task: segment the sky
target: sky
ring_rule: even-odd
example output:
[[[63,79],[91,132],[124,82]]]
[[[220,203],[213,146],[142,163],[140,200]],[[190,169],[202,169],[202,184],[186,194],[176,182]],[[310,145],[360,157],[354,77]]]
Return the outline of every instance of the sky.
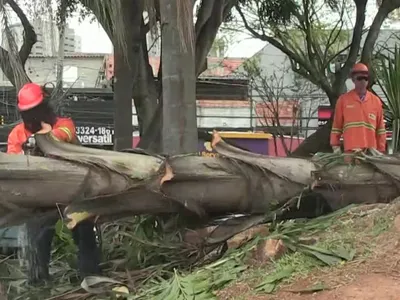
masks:
[[[76,18],[74,18],[69,21],[69,26],[74,29],[76,34],[81,36],[82,40],[82,52],[103,53],[112,53],[112,45],[107,35],[98,22],[91,22],[87,20],[81,22]],[[250,57],[252,56],[264,47],[265,43],[257,39],[254,39],[245,34],[238,34],[235,38],[235,40],[227,51],[226,56],[235,57]]]
[[[74,28],[77,34],[82,37],[82,52],[87,52],[112,53],[112,45],[106,34],[97,21],[91,22],[87,20],[79,22],[78,18],[71,18],[69,22],[70,27]],[[225,56],[232,57],[251,57],[262,49],[267,44],[264,42],[250,37],[248,34],[235,34],[234,40],[228,50]],[[367,5],[366,16],[366,26],[370,25],[377,11],[376,0],[369,0]],[[336,16],[329,11],[327,11],[324,15],[323,19],[333,23]],[[348,26],[351,28],[355,19],[355,10],[351,10],[348,15],[349,21]],[[400,22],[394,22],[386,21],[383,27],[400,28]]]
[[[82,52],[91,53],[112,53],[112,45],[107,35],[97,21],[90,22],[88,19],[80,22],[77,17],[69,18],[69,26],[74,29],[76,34],[82,37]],[[251,57],[262,49],[266,43],[256,39],[252,38],[248,35],[240,33],[242,34],[236,34],[226,54],[229,57]],[[375,0],[369,0],[367,8],[367,15],[366,22],[368,26],[371,23],[377,10]],[[349,16],[351,20],[354,20],[355,14],[355,10]],[[16,22],[20,21],[15,16]],[[394,27],[392,23],[390,27]]]

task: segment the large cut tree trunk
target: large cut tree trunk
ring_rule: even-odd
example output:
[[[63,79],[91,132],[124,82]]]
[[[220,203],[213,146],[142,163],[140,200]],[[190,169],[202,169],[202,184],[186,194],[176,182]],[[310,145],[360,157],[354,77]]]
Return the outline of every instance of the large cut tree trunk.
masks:
[[[48,136],[36,135],[38,146],[49,158],[17,156],[1,154],[0,181],[2,189],[0,196],[0,226],[7,226],[17,224],[52,210],[56,210],[64,206],[66,218],[71,228],[84,219],[96,216],[107,218],[116,218],[127,215],[171,213],[190,214],[205,221],[215,215],[238,213],[254,215],[269,215],[285,217],[282,212],[290,210],[288,217],[296,216],[296,211],[303,210],[304,214],[297,214],[297,216],[315,216],[315,202],[311,201],[304,207],[301,195],[315,193],[325,197],[331,210],[335,210],[353,203],[364,203],[387,202],[399,196],[400,172],[400,163],[398,157],[382,156],[377,157],[367,156],[358,157],[365,163],[351,167],[339,164],[327,169],[325,161],[332,159],[332,154],[327,158],[316,157],[311,161],[306,159],[270,157],[243,151],[224,142],[218,134],[214,134],[212,146],[220,156],[212,158],[193,155],[165,157],[146,153],[141,150],[133,150],[128,153],[101,150],[57,142]]]

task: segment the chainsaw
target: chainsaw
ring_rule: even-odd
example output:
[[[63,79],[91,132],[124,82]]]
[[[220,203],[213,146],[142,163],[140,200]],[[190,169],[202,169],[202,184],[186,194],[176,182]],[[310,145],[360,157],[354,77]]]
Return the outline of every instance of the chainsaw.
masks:
[[[31,135],[22,146],[23,153],[24,155],[33,156],[43,156],[43,154],[41,150],[38,147],[36,143],[36,140],[34,135]]]

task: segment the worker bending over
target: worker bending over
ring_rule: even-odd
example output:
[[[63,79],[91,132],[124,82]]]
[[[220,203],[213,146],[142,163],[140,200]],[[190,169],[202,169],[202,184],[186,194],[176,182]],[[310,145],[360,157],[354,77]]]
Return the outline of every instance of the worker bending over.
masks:
[[[367,90],[369,78],[369,71],[366,65],[357,62],[351,70],[351,77],[356,88],[340,96],[336,104],[333,123],[330,138],[330,143],[335,153],[341,153],[340,142],[340,138],[343,137],[344,151],[347,153],[363,151],[370,149],[374,149],[384,153],[386,146],[386,133],[382,105],[380,99],[372,93]]]
[[[58,117],[54,112],[48,101],[50,99],[42,87],[33,83],[28,83],[23,86],[18,94],[18,108],[23,121],[14,128],[9,135],[7,153],[12,154],[24,154],[23,147],[28,138],[35,134],[44,134],[49,133],[55,140],[62,141],[69,143],[77,143],[77,138],[74,124],[71,119]],[[49,266],[52,240],[55,233],[55,225],[59,217],[55,214],[54,216],[30,220],[27,222],[27,229],[28,239],[33,247],[32,253],[28,253],[29,275],[28,273],[29,281],[33,283],[40,281],[49,279]],[[99,273],[99,265],[100,255],[96,240],[94,229],[94,223],[90,221],[84,221],[76,226],[72,231],[74,241],[78,247],[78,263],[80,274],[83,277],[91,274],[95,274]]]

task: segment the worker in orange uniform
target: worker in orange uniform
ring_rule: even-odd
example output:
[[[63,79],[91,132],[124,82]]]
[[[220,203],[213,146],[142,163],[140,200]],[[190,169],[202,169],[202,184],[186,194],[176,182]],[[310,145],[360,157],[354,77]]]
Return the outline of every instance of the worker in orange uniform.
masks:
[[[384,153],[386,146],[386,133],[382,105],[380,99],[372,93],[367,90],[369,75],[369,71],[367,66],[361,63],[356,63],[351,71],[351,77],[356,88],[340,96],[337,102],[335,110],[333,124],[330,137],[330,143],[335,153],[341,153],[340,142],[340,138],[343,137],[344,151],[348,153],[364,151],[368,149],[373,149]]]
[[[42,87],[33,83],[28,83],[23,86],[18,94],[18,106],[23,122],[17,125],[10,133],[8,139],[8,146],[7,153],[12,154],[24,154],[23,147],[28,138],[35,134],[44,134],[48,133],[56,140],[71,143],[75,143],[77,139],[74,124],[71,119],[58,117],[54,112],[48,101],[48,96]],[[28,263],[39,267],[38,272],[31,268],[28,275],[30,283],[35,283],[49,279],[49,266],[52,240],[55,233],[55,225],[58,219],[57,215],[49,217],[29,220],[27,224],[28,238],[32,240],[34,246],[37,250],[35,255],[29,255]],[[80,274],[82,277],[92,274],[96,274],[100,273],[99,266],[100,255],[94,230],[94,223],[90,221],[79,223],[72,232],[73,238],[78,247],[78,263]]]

